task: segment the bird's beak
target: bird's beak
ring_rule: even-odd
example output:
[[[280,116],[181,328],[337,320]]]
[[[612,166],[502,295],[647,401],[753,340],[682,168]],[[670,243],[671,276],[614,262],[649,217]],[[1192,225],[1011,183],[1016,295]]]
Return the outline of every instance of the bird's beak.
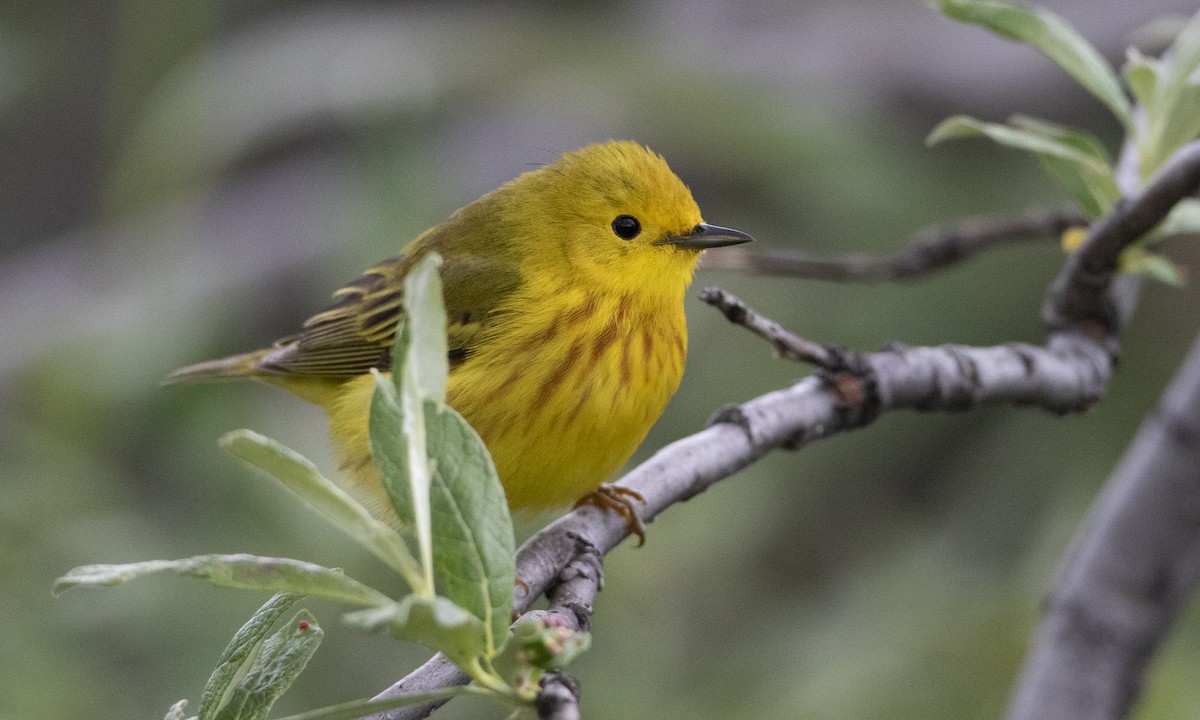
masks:
[[[669,236],[657,242],[658,245],[667,245],[694,250],[702,250],[745,243],[754,240],[751,236],[738,230],[701,223],[695,226],[691,231],[683,235]]]

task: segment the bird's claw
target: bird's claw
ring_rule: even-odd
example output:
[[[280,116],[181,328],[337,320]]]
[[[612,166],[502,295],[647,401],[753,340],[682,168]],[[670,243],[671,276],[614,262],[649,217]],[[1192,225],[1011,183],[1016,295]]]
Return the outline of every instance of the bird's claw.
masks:
[[[646,504],[645,498],[638,492],[629,488],[608,483],[602,483],[596,490],[584,496],[573,505],[577,508],[586,505],[590,505],[614,511],[624,519],[629,533],[635,535],[639,538],[638,547],[644,546],[645,540],[645,526],[637,512],[634,503]]]

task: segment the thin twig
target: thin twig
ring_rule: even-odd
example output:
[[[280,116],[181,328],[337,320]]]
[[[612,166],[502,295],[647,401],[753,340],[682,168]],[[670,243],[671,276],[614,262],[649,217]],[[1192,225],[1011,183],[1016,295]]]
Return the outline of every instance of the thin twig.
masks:
[[[780,324],[761,315],[738,298],[716,287],[706,287],[700,291],[699,296],[705,302],[721,311],[730,322],[745,327],[772,345],[778,357],[798,362],[810,363],[829,370],[840,369],[841,365],[838,359],[838,353],[833,349],[800,337],[783,328]]]
[[[1021,243],[1055,241],[1070,227],[1087,225],[1091,220],[1075,207],[1024,214],[1018,217],[991,215],[971,217],[949,224],[938,224],[922,230],[913,235],[907,246],[893,257],[880,259],[858,254],[831,258],[823,258],[797,250],[762,249],[750,246],[724,249],[719,253],[707,253],[702,262],[702,268],[746,271],[759,274],[838,282],[875,283],[915,279],[963,261],[989,249]]]

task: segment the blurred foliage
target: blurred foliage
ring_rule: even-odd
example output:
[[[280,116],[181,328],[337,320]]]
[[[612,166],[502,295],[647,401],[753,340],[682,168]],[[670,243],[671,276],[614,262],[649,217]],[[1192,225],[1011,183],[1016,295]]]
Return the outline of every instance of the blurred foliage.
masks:
[[[954,24],[911,2],[602,3],[569,12],[556,5],[219,2],[54,1],[7,4],[0,16],[0,218],[0,544],[0,614],[8,620],[0,654],[0,718],[153,717],[203,682],[231,634],[263,600],[171,578],[51,601],[51,581],[72,565],[232,551],[302,556],[387,588],[388,572],[310,514],[218,453],[214,440],[233,427],[255,427],[330,467],[321,413],[284,393],[252,385],[161,389],[158,381],[178,365],[256,346],[290,331],[339,285],[454,209],[534,164],[591,141],[630,136],[653,146],[692,187],[708,221],[750,230],[763,244],[827,252],[892,252],[908,233],[931,221],[1061,201],[1033,161],[974,143],[925,150],[921,140],[938,119],[957,111],[992,120],[1020,112],[1095,132],[1114,151],[1119,129],[1106,109],[1036,53]],[[1122,362],[1108,397],[1086,416],[1062,418],[1001,406],[959,415],[899,414],[796,454],[776,454],[654,523],[645,549],[614,552],[597,610],[593,648],[576,663],[587,717],[732,718],[993,718],[1003,707],[1040,604],[1070,534],[1200,326],[1195,283],[1181,289],[1151,286],[1125,339]],[[918,283],[862,288],[702,272],[698,284],[721,284],[802,335],[845,346],[1038,340],[1037,305],[1062,256],[1050,243],[1005,250]],[[690,298],[691,352],[683,387],[637,457],[700,427],[712,409],[789,383],[806,371],[783,362]],[[283,714],[375,693],[425,659],[419,650],[332,626],[304,678],[277,706]],[[1155,663],[1138,719],[1182,717],[1199,708],[1200,618],[1192,607]],[[1190,2],[1047,1],[1115,62],[1135,29]],[[465,697],[438,711],[441,718],[473,717],[493,710]],[[1195,242],[1163,248],[1175,262],[1197,265]],[[313,601],[318,618],[335,609]]]

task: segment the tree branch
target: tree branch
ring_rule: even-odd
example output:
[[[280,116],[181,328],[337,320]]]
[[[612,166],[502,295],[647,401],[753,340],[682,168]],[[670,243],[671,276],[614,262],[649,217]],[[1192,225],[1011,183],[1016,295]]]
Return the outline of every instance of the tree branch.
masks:
[[[580,713],[578,704],[580,688],[578,682],[571,676],[560,673],[548,674],[543,678],[536,706],[537,713],[539,720],[580,720]]]
[[[1086,241],[1078,251],[1068,257],[1059,275],[1051,285],[1042,309],[1043,323],[1053,332],[1081,332],[1093,335],[1115,336],[1129,310],[1114,304],[1108,296],[1121,251],[1162,221],[1178,202],[1200,189],[1200,140],[1184,146],[1163,165],[1142,191],[1123,200],[1115,210],[1091,226]]]
[[[758,274],[840,282],[876,283],[919,278],[968,259],[989,249],[1020,243],[1056,240],[1070,227],[1088,225],[1090,220],[1075,207],[1047,211],[1033,212],[1018,216],[985,215],[963,219],[951,224],[939,224],[923,229],[912,236],[907,247],[892,257],[880,259],[858,254],[832,258],[822,258],[795,249],[777,250],[742,247],[725,249],[720,253],[706,254],[702,261],[702,268],[749,271]]]
[[[1196,338],[1185,363],[1135,437],[1074,540],[1048,600],[1046,612],[1024,666],[1008,715],[1011,720],[1051,718],[1100,720],[1125,717],[1139,690],[1146,665],[1200,579],[1200,337]]]

